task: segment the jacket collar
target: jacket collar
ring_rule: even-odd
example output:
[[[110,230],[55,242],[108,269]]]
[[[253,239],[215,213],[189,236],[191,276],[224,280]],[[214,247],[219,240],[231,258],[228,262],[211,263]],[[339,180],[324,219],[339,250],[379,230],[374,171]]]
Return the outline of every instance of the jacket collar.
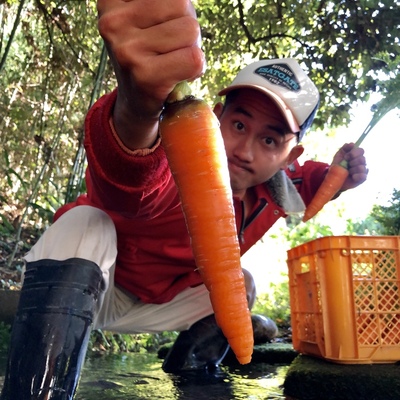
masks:
[[[287,215],[291,215],[300,213],[304,212],[306,207],[301,197],[296,188],[290,179],[284,171],[280,170],[269,180],[266,183],[272,197],[277,204],[279,206],[284,210]]]

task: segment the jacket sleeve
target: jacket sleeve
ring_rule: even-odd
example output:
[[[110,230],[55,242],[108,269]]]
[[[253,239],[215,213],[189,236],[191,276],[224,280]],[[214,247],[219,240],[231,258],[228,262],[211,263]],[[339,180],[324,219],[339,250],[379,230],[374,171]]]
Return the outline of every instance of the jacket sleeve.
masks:
[[[126,213],[132,216],[147,212],[146,205],[150,206],[165,193],[166,188],[171,187],[172,179],[163,147],[158,145],[146,152],[133,152],[123,147],[112,128],[112,112],[116,98],[116,91],[101,97],[88,112],[85,122],[85,146],[88,162],[86,174],[87,193],[88,199],[92,204],[106,210]]]
[[[302,165],[299,164],[297,160],[285,171],[297,189],[305,204],[307,206],[311,201],[321,184],[324,179],[327,172],[329,168],[329,164],[324,163],[315,161],[307,161]]]

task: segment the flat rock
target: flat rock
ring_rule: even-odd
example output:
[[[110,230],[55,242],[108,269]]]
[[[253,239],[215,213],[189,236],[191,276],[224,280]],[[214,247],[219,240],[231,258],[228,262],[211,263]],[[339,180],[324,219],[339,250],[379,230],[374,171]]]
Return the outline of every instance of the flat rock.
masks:
[[[338,364],[327,361],[323,359],[302,355],[298,355],[289,367],[284,383],[284,393],[287,399],[295,400],[396,400],[400,399],[400,363],[392,364]]]

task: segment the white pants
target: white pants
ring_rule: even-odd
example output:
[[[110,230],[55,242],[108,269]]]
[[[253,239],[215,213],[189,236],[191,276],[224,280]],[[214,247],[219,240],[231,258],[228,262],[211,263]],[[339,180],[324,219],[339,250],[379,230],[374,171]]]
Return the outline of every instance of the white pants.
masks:
[[[175,297],[172,301],[162,304],[147,304],[126,293],[114,285],[114,275],[117,252],[115,227],[109,216],[104,212],[96,208],[88,206],[80,206],[72,209],[60,217],[43,235],[25,257],[26,262],[32,262],[44,259],[50,259],[61,261],[71,258],[79,258],[89,260],[97,264],[101,269],[103,276],[103,290],[97,305],[97,310],[95,314],[94,327],[122,333],[152,333],[175,330],[179,331],[189,329],[193,323],[213,313],[208,292],[204,285],[186,289]]]

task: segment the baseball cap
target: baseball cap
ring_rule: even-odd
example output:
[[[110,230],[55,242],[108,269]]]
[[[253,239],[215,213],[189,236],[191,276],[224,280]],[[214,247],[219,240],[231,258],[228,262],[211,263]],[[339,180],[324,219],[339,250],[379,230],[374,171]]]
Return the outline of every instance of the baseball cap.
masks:
[[[264,93],[274,100],[282,112],[291,130],[295,133],[299,132],[299,139],[301,140],[305,132],[311,125],[318,108],[319,102],[319,93],[315,85],[299,65],[297,61],[291,58],[283,58],[279,59],[263,60],[252,63],[241,70],[231,84],[227,87],[218,93],[222,96],[235,89],[244,88],[254,88]]]

